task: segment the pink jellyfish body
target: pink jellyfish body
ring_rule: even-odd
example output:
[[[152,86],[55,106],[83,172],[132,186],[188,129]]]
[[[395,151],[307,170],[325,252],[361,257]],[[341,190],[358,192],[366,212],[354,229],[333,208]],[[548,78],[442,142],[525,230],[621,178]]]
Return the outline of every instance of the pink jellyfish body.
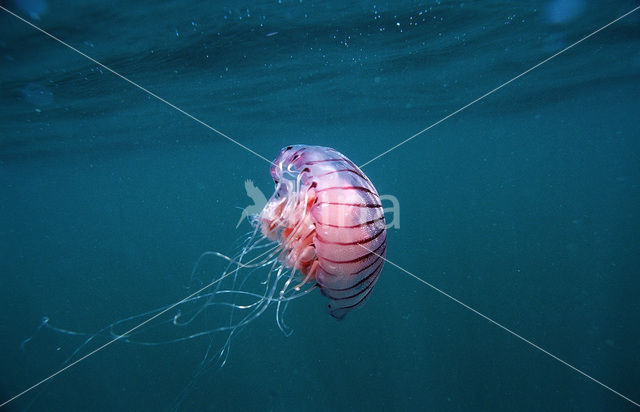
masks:
[[[342,154],[330,148],[316,146],[296,145],[283,148],[272,164],[270,172],[276,186],[275,191],[259,216],[262,234],[281,245],[280,260],[288,267],[301,273],[304,277],[302,283],[315,282],[325,296],[330,299],[329,312],[334,318],[341,319],[350,311],[362,305],[370,294],[383,267],[386,248],[386,234],[384,213],[378,194],[371,182],[357,166]]]

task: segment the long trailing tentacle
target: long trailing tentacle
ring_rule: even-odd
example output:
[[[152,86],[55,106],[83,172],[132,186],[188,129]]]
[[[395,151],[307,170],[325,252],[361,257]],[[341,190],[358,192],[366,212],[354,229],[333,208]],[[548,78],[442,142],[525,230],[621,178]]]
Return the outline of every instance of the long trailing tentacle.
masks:
[[[271,240],[260,231],[259,218],[253,217],[254,229],[244,236],[239,251],[232,256],[216,251],[206,251],[198,257],[189,276],[188,289],[199,289],[198,293],[176,303],[162,306],[112,322],[95,332],[89,333],[56,327],[45,317],[33,336],[23,341],[21,348],[30,343],[34,336],[44,329],[71,336],[79,337],[83,339],[62,364],[67,365],[89,352],[103,340],[116,341],[144,346],[160,346],[202,338],[209,339],[206,351],[198,364],[194,377],[178,396],[177,405],[193,390],[199,377],[208,370],[224,366],[230,353],[232,337],[260,316],[271,306],[275,306],[277,326],[287,337],[293,332],[283,320],[289,302],[310,292],[313,286],[301,291],[300,284],[292,288],[297,272],[283,263],[283,259],[290,250],[287,245]],[[209,258],[224,260],[227,264],[225,269],[213,279],[205,280],[203,266]],[[291,234],[296,235],[300,230],[300,222],[292,228]],[[304,210],[302,217],[306,217],[308,210]],[[306,276],[302,284],[306,283],[310,276]]]

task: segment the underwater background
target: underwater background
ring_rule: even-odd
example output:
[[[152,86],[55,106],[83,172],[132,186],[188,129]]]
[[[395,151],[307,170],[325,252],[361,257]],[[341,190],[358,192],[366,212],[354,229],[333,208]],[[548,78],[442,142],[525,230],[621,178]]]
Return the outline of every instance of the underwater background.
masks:
[[[389,228],[387,258],[638,403],[640,397],[640,10],[623,19],[363,168],[380,193],[395,196],[400,203],[399,228]],[[179,301],[188,294],[189,274],[200,253],[210,250],[233,256],[239,250],[237,240],[252,229],[246,221],[236,228],[243,207],[251,204],[243,184],[249,178],[267,195],[272,191],[269,164],[0,9],[0,403],[58,370],[84,338],[39,327],[45,316],[54,327],[92,333],[120,319]],[[361,165],[635,7],[639,1],[548,0],[544,1],[265,1],[161,2],[17,0],[0,4],[270,160],[287,144],[331,146]],[[6,410],[313,410],[635,410],[632,404],[387,263],[368,303],[339,322],[327,315],[326,300],[318,291],[292,302],[284,317],[294,333],[287,338],[277,327],[273,308],[233,337],[226,366],[195,376],[209,342],[207,337],[155,347],[116,342],[1,409]],[[212,260],[205,266],[212,280],[226,267],[225,261]]]

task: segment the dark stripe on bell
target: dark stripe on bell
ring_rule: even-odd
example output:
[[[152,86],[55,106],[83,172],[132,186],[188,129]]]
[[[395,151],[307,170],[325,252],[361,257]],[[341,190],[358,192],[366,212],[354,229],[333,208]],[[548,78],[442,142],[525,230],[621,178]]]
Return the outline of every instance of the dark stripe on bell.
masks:
[[[385,230],[385,228],[383,228],[374,235],[364,239],[358,241],[352,242],[337,242],[327,241],[321,238],[317,232],[316,234],[316,239],[326,244],[339,245],[345,246],[354,245],[360,245],[368,243],[380,236]]]

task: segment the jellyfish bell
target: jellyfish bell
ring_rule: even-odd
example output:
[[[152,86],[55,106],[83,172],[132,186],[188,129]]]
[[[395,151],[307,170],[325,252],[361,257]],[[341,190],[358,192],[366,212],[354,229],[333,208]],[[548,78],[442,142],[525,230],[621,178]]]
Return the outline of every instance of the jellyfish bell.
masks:
[[[331,148],[316,146],[295,145],[283,148],[271,166],[270,173],[276,185],[274,193],[259,216],[262,234],[282,246],[281,261],[288,267],[303,274],[302,285],[313,281],[330,300],[329,311],[334,318],[342,319],[352,310],[361,306],[370,294],[383,267],[386,248],[386,229],[383,209],[377,192],[373,185],[360,169],[345,156]]]

